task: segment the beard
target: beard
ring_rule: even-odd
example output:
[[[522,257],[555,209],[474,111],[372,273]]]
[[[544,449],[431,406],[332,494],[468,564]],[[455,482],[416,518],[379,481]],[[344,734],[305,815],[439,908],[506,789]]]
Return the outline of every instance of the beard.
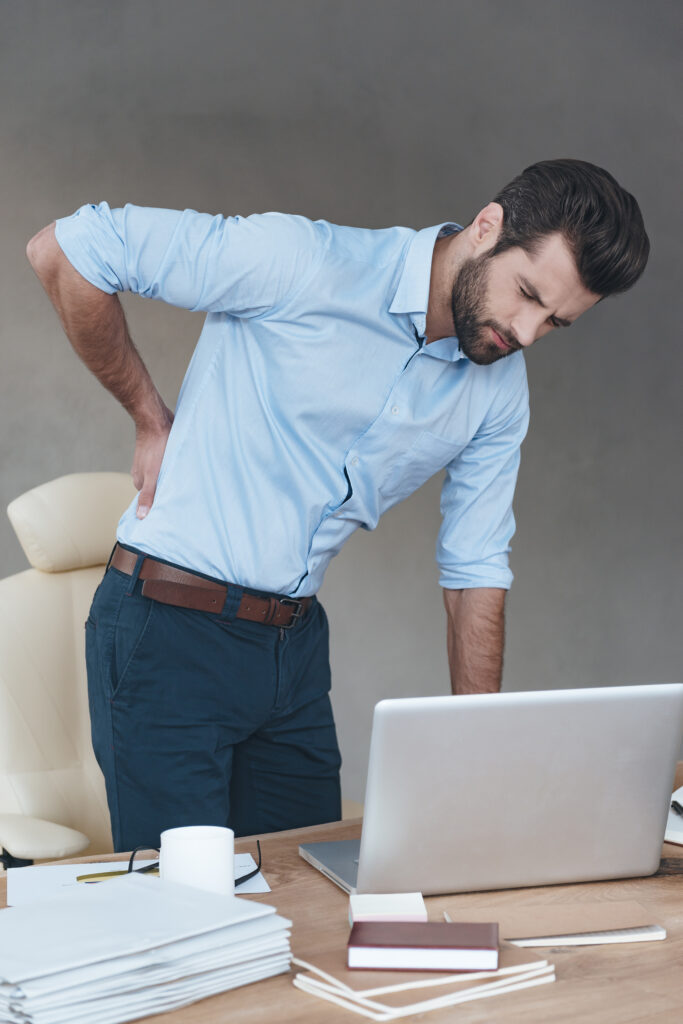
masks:
[[[507,356],[520,348],[519,344],[498,324],[488,316],[486,307],[487,289],[489,274],[489,256],[486,254],[480,257],[468,259],[462,264],[453,284],[451,299],[451,306],[455,331],[461,351],[473,362],[480,365],[487,365]],[[491,338],[490,329],[494,330],[512,347],[504,352]]]

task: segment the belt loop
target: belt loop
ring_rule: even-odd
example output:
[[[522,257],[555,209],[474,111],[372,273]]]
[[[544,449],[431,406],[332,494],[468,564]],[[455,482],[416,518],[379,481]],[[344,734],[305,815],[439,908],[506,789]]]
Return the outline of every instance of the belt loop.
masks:
[[[227,590],[224,604],[219,616],[220,620],[230,622],[235,618],[241,602],[244,592],[242,587],[232,584],[227,584]]]
[[[133,593],[144,561],[147,556],[143,553],[138,553],[134,570],[130,578],[129,586],[126,592],[126,596],[131,596]]]

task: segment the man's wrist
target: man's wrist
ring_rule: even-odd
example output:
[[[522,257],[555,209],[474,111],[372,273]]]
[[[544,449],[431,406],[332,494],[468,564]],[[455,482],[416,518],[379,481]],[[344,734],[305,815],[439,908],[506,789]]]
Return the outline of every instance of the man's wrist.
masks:
[[[129,410],[134,422],[137,437],[153,438],[166,436],[173,421],[173,415],[155,390],[136,404],[134,408]]]

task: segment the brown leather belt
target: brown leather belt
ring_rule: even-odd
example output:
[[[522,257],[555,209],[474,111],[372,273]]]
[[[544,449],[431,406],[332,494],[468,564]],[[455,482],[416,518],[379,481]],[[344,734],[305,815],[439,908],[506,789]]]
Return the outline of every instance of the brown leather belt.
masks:
[[[218,613],[222,611],[228,591],[228,585],[207,579],[192,572],[171,566],[147,556],[142,563],[138,578],[143,580],[142,595],[159,602],[189,609]],[[286,629],[291,627],[306,614],[313,600],[310,596],[299,599],[276,596],[260,596],[244,592],[234,617]],[[128,575],[133,575],[139,555],[117,544],[108,565]]]

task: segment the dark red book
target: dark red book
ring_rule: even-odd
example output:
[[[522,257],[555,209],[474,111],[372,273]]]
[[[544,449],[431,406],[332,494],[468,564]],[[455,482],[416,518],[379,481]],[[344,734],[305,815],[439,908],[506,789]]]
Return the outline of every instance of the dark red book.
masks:
[[[498,923],[429,922],[425,923],[403,922],[357,922],[352,927],[348,942],[348,968],[450,971],[496,970],[498,966]]]

